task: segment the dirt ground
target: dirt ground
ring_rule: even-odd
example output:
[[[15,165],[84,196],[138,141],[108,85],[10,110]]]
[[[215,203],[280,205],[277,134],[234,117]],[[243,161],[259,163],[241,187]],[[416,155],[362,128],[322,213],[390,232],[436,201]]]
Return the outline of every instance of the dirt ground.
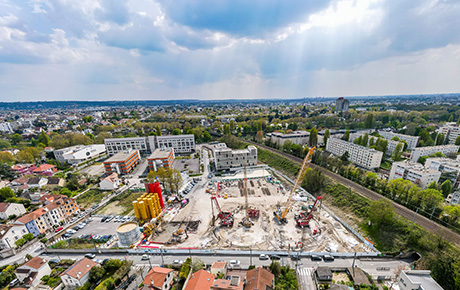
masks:
[[[157,242],[167,242],[174,231],[178,229],[181,222],[185,225],[192,221],[199,222],[198,228],[194,231],[188,232],[188,239],[183,243],[170,245],[174,247],[225,248],[248,248],[266,250],[299,250],[315,252],[365,252],[369,250],[359,240],[326,212],[319,207],[314,213],[314,217],[310,222],[310,227],[298,228],[294,219],[294,214],[299,212],[302,206],[312,205],[315,201],[296,194],[292,210],[287,216],[288,223],[280,226],[272,214],[277,208],[277,203],[281,202],[282,210],[289,194],[290,185],[278,180],[271,176],[267,177],[268,172],[264,170],[259,176],[264,176],[257,179],[257,172],[252,172],[247,175],[254,179],[248,180],[249,203],[250,207],[260,210],[260,218],[253,220],[254,225],[250,228],[243,227],[240,222],[246,214],[243,208],[245,201],[242,188],[242,181],[235,180],[222,182],[217,200],[223,211],[230,211],[234,213],[234,224],[233,228],[219,227],[219,220],[212,226],[212,215],[211,194],[206,192],[206,188],[213,192],[217,187],[216,183],[209,184],[199,187],[191,193],[189,204],[182,210],[174,209],[165,216],[161,232],[150,240]],[[316,228],[317,234],[312,234]],[[227,193],[228,199],[224,198]]]
[[[341,281],[345,283],[348,282],[350,282],[350,280],[348,276],[345,272],[333,272],[333,276],[332,280],[336,282],[334,283],[340,283]]]

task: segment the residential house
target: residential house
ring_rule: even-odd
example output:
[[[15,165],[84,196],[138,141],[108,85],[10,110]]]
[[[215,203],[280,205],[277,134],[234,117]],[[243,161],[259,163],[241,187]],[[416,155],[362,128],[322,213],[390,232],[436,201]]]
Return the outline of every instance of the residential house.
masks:
[[[42,177],[32,177],[28,179],[27,184],[29,187],[30,188],[40,188],[46,185],[47,185],[48,181],[46,178]]]
[[[211,274],[216,275],[219,273],[221,273],[224,275],[228,274],[227,273],[228,266],[226,261],[217,261],[212,264],[210,271]]]
[[[102,179],[100,183],[99,184],[100,189],[103,190],[114,190],[119,188],[120,186],[120,179],[118,178],[118,174],[114,172],[108,176]]]
[[[186,290],[209,290],[213,284],[214,280],[214,275],[202,269],[192,274],[183,289]]]
[[[332,273],[331,269],[328,267],[318,267],[316,271],[316,275],[318,279],[318,281],[331,281],[333,276]]]
[[[229,278],[231,279],[215,279],[210,289],[213,290],[243,290],[244,284],[245,281],[243,280],[238,276],[233,276]]]
[[[27,262],[16,269],[15,273],[20,282],[25,284],[27,286],[32,287],[36,287],[40,282],[42,277],[46,275],[51,275],[51,269],[49,266],[47,261],[39,257],[34,257]]]
[[[8,217],[12,215],[21,216],[21,215],[26,213],[26,209],[25,208],[22,204],[14,203],[0,203],[0,219],[4,220],[8,218]]]
[[[6,187],[7,187],[10,182],[11,181],[5,180],[0,180],[0,189]]]
[[[49,177],[48,180],[46,187],[47,186],[51,188],[59,187],[63,187],[65,183],[65,180],[63,178],[55,177]]]
[[[269,271],[261,267],[257,267],[257,268],[247,271],[246,276],[246,286],[245,284],[244,290],[255,290],[266,289],[264,290],[274,289],[275,282],[274,281],[274,275]]]
[[[89,276],[90,270],[98,264],[98,263],[86,257],[76,262],[70,267],[60,275],[62,283],[64,284],[66,288],[71,289],[77,288],[82,286],[89,280]]]
[[[144,278],[143,283],[144,285],[142,289],[145,290],[167,290],[171,289],[173,281],[174,274],[172,269],[160,267],[153,267]]]
[[[53,174],[57,172],[57,169],[55,165],[47,164],[43,164],[41,165],[35,169],[33,171],[34,174],[38,174],[48,176],[48,177],[53,175]]]
[[[12,166],[12,170],[17,174],[22,176],[23,175],[29,174],[33,174],[33,169],[34,171],[37,167],[33,164],[18,164]]]
[[[29,188],[29,187],[27,184],[29,178],[25,177],[20,177],[16,179],[15,179],[8,184],[8,188],[9,187],[14,191],[16,192],[17,191],[20,189],[25,190]]]
[[[3,249],[16,248],[16,244],[15,243],[18,239],[22,238],[22,236],[28,233],[27,228],[23,225],[22,225],[0,224],[0,249]]]

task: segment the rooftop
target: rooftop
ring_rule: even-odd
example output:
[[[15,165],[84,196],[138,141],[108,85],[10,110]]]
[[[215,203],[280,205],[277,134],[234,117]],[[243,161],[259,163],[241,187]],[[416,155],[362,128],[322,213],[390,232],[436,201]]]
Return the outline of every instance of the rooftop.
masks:
[[[123,162],[127,160],[130,157],[137,152],[138,155],[138,151],[136,150],[124,150],[126,151],[122,151],[114,155],[108,159],[104,161],[104,163],[117,162]]]
[[[145,277],[143,281],[143,284],[149,286],[155,286],[159,288],[161,288],[165,281],[166,277],[169,273],[173,271],[172,269],[159,267],[153,267],[148,273]]]
[[[204,290],[211,289],[209,288],[213,285],[214,277],[214,276],[208,272],[202,269],[192,274],[184,290]]]
[[[403,271],[404,274],[408,277],[411,282],[415,284],[418,284],[423,287],[420,289],[427,290],[440,290],[444,289],[430,276],[430,271],[418,270],[411,270],[409,271]]]
[[[266,286],[272,287],[274,279],[274,275],[272,273],[265,269],[260,267],[257,267],[257,268],[247,271],[246,278],[246,283],[245,290],[251,290],[266,289]]]
[[[85,257],[74,264],[59,276],[68,275],[76,279],[81,279],[84,275],[90,271],[92,267],[96,266],[98,263],[92,260]]]
[[[43,265],[47,264],[47,261],[39,257],[35,257],[33,258],[23,265],[20,267],[25,267],[23,266],[29,267],[35,269],[40,269]]]
[[[164,159],[168,158],[171,153],[171,151],[173,151],[172,147],[171,149],[165,149],[167,150],[161,149],[156,149],[148,158],[148,160],[153,159]]]

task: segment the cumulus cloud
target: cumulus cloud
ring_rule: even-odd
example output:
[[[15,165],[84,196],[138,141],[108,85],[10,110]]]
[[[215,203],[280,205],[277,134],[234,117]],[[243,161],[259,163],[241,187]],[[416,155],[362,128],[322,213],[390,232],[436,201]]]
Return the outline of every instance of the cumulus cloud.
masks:
[[[59,99],[67,87],[72,90],[65,94],[73,98],[104,99],[143,98],[176,98],[301,97],[312,95],[366,95],[392,93],[413,93],[460,91],[458,77],[460,35],[457,31],[460,26],[460,2],[452,0],[396,1],[372,0],[287,1],[273,0],[235,1],[185,0],[32,0],[26,1],[0,0],[0,75],[2,91],[0,100],[9,100],[11,95],[27,100],[29,91],[37,99]]]

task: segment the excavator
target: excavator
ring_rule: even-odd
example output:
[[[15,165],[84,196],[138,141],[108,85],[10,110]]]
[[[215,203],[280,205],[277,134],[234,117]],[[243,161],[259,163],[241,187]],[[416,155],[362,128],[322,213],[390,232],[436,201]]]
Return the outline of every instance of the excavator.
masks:
[[[317,147],[313,147],[309,149],[309,150],[303,161],[302,165],[299,171],[293,186],[290,192],[287,200],[284,206],[284,210],[283,211],[279,202],[277,205],[277,209],[274,213],[274,215],[279,224],[286,224],[287,220],[286,215],[291,211],[294,202],[293,197],[294,194],[300,184],[305,173],[311,162],[312,156]]]
[[[215,221],[214,208],[215,207],[216,207],[218,211],[217,216],[220,220],[220,225],[222,226],[233,227],[234,219],[234,217],[233,213],[229,212],[223,212],[217,200],[216,196],[212,196],[211,199],[213,214],[213,225]]]
[[[318,203],[321,203],[322,197],[323,196],[318,196],[313,205],[308,212],[302,212],[299,214],[294,216],[297,224],[297,226],[302,228],[309,225],[310,220],[313,218],[313,212],[316,208],[318,205],[319,207]]]

